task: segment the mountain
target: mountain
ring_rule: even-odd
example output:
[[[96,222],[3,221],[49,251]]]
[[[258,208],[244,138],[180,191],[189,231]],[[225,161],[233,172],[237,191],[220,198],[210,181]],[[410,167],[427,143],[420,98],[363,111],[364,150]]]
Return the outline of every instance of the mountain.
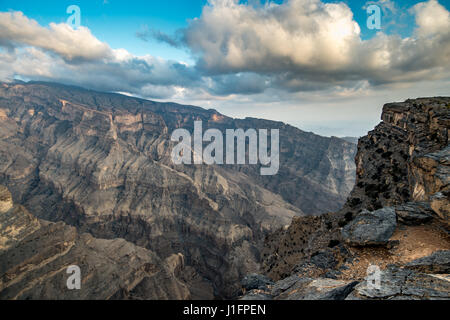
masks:
[[[118,246],[138,251],[137,255],[150,255],[149,261],[162,270],[171,269],[164,264],[174,256],[183,260],[183,271],[177,280],[168,272],[169,281],[179,280],[179,296],[166,292],[165,284],[158,283],[161,293],[143,298],[227,298],[236,296],[240,291],[239,281],[246,273],[259,271],[263,241],[266,234],[289,224],[293,217],[313,215],[341,209],[354,184],[356,146],[341,139],[321,137],[279,122],[251,118],[233,119],[211,110],[171,103],[160,103],[108,93],[101,93],[64,85],[37,83],[0,84],[0,183],[10,190],[15,203],[22,206],[36,220],[29,226],[42,224],[59,230],[60,238],[69,233],[79,249],[70,256],[72,264],[82,264],[81,257],[94,255],[99,260],[103,259],[97,252]],[[192,132],[196,120],[202,120],[204,129],[217,128],[223,132],[227,129],[280,129],[280,170],[276,176],[260,176],[260,165],[173,165],[170,155],[174,144],[169,137],[175,129],[184,128]],[[33,287],[11,279],[21,289],[9,295],[10,282],[0,283],[0,294],[9,297],[37,297],[53,278],[49,274],[69,262],[50,253],[56,260],[52,266],[45,265],[46,255],[38,266],[40,274],[32,272],[26,277],[40,277]],[[120,283],[130,281],[126,272],[122,278],[109,281],[124,288],[124,295],[135,287]],[[44,232],[42,245],[58,243],[57,232]],[[112,260],[119,270],[124,270],[130,262],[120,254]],[[30,254],[26,252],[16,257],[16,265],[25,264]],[[14,265],[6,265],[0,277],[5,277]],[[144,271],[135,282],[149,277],[149,271]],[[93,248],[86,248],[86,241],[97,243]],[[9,248],[5,255],[13,255],[16,249]],[[109,279],[98,275],[92,267],[93,277]],[[113,297],[108,293],[102,292],[101,298]],[[104,288],[93,285],[97,293]],[[40,241],[37,246],[29,250],[40,250]]]
[[[87,299],[91,300],[116,299],[186,299],[191,297],[188,288],[176,275],[183,268],[181,256],[174,255],[163,261],[153,252],[130,243],[122,239],[106,240],[97,239],[88,234],[79,234],[76,229],[62,222],[54,223],[38,219],[31,214],[23,206],[13,204],[11,195],[6,187],[0,185],[0,299]],[[68,290],[66,284],[68,277],[67,270],[74,262],[78,263],[84,278],[80,290]]]
[[[358,144],[359,138],[355,137],[342,137],[341,139],[345,140],[346,141],[351,143]]]
[[[265,240],[262,268],[264,275],[251,275],[252,282],[247,280],[242,284],[247,293],[243,299],[361,299],[450,299],[450,287],[450,183],[450,97],[436,97],[410,100],[400,103],[392,103],[384,105],[381,123],[366,136],[360,139],[356,158],[357,180],[345,206],[337,212],[314,217],[295,217],[291,225],[268,235]],[[379,277],[379,287],[373,287],[373,273],[368,271],[377,269]]]

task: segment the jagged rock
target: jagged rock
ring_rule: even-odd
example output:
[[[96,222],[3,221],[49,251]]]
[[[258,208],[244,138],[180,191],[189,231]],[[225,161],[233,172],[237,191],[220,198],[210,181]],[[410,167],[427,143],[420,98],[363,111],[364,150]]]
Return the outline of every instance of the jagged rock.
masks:
[[[264,290],[268,289],[268,287],[274,284],[272,280],[267,277],[263,275],[257,274],[250,274],[246,276],[245,276],[241,282],[241,287],[247,291],[248,291],[256,289],[260,290]]]
[[[11,193],[9,191],[5,186],[0,186],[0,213],[4,213],[8,211],[12,208],[13,204]]]
[[[419,273],[409,270],[400,268],[397,266],[391,266],[386,270],[381,272],[381,284],[379,288],[368,284],[367,281],[362,282],[356,286],[354,290],[347,298],[349,300],[388,300],[397,299],[395,300],[406,299],[410,300],[419,299],[450,299],[450,278],[444,276],[438,275]]]
[[[260,290],[251,290],[242,297],[241,296],[240,300],[252,300],[257,301],[272,300],[272,296]]]
[[[333,279],[337,280],[338,278],[342,273],[341,271],[337,270],[331,270],[324,274],[325,279],[326,278]]]
[[[337,266],[337,262],[333,253],[331,250],[322,250],[316,254],[311,257],[311,263],[315,265],[317,267],[323,269],[332,269]]]
[[[444,195],[444,193],[440,192],[438,192],[431,197],[430,200],[431,207],[433,210],[438,216],[449,224],[450,224],[450,200],[449,198],[450,192],[446,192],[447,194],[448,195]]]
[[[299,275],[294,275],[289,277],[282,280],[278,281],[273,285],[271,293],[272,296],[278,296],[292,287],[302,279]]]
[[[442,274],[446,274],[444,273],[450,274],[450,250],[443,250],[435,252],[429,256],[417,259],[407,264],[406,268],[417,271],[425,273]]]
[[[426,274],[420,273],[413,273],[408,276],[404,285],[402,288],[402,295],[406,296],[415,297],[422,299],[429,299],[433,300],[440,299],[450,300],[450,277],[446,275]]]
[[[311,281],[300,289],[293,290],[290,292],[285,293],[287,296],[287,300],[344,300],[347,296],[358,283],[357,281],[346,281],[330,279],[320,278]]]
[[[448,145],[449,137],[449,97],[411,99],[401,103],[389,103],[384,106],[382,117],[383,122],[366,136],[360,139],[358,151],[356,158],[357,170],[357,181],[346,205],[346,209],[355,212],[362,209],[367,209],[371,211],[384,207],[390,207],[413,201],[429,201],[429,197],[436,193],[448,189],[449,165],[448,157],[449,149]]]
[[[338,246],[333,248],[328,248],[315,253],[309,261],[305,261],[295,266],[291,271],[303,277],[318,277],[322,276],[326,278],[336,278],[338,272],[333,272],[329,271],[336,268],[338,264],[338,260],[342,258],[347,255],[347,252],[343,252],[343,245]]]
[[[411,202],[400,206],[395,206],[395,211],[397,215],[398,221],[404,224],[409,225],[419,225],[427,222],[431,220],[433,216],[433,212],[430,207],[429,203],[423,202]]]
[[[383,284],[379,290],[373,290],[364,283],[358,284],[347,299],[446,299],[448,295],[448,279],[443,275],[435,274],[446,271],[446,254],[437,253],[430,258],[418,259],[419,265],[405,266],[406,261],[423,252],[448,248],[448,229],[442,222],[449,223],[449,210],[450,148],[448,144],[450,123],[449,112],[450,98],[444,97],[409,100],[403,102],[384,105],[382,118],[383,122],[367,135],[359,140],[356,162],[357,172],[356,184],[343,209],[338,212],[317,217],[295,217],[288,228],[266,236],[263,266],[265,271],[274,279],[286,279],[286,286],[275,284],[274,299],[286,299],[295,292],[302,298],[305,288],[313,279],[326,278],[348,279],[353,276],[358,281],[364,278],[368,263],[385,267],[394,262],[399,264],[384,272]],[[342,246],[341,240],[355,247],[350,249],[351,253],[342,252],[335,256],[337,263],[334,267],[326,263],[313,264],[313,257],[320,253]],[[329,266],[328,270],[321,269],[317,265]],[[322,255],[315,262],[326,261]],[[397,216],[401,227],[396,230]],[[417,239],[418,253],[413,249]]]
[[[355,246],[382,245],[386,245],[392,236],[397,226],[395,209],[391,208],[384,208],[373,212],[364,211],[353,221],[343,228],[342,235],[345,241],[349,244]]]

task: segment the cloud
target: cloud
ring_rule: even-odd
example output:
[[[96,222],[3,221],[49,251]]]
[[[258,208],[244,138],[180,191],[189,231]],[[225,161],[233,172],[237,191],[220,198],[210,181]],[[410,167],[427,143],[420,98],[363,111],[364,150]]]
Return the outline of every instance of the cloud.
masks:
[[[107,44],[103,43],[93,36],[88,28],[84,27],[74,30],[66,24],[59,24],[51,23],[49,28],[42,27],[34,20],[29,19],[20,12],[0,12],[0,43],[7,44],[11,46],[22,45],[34,46],[57,54],[64,58],[66,61],[93,60],[99,59],[107,57],[111,54],[111,50]]]
[[[188,26],[172,36],[144,26],[136,35],[143,40],[155,39],[176,47],[185,46],[196,60],[196,66],[154,57],[150,55],[136,56],[124,49],[115,49],[97,39],[88,28],[82,27],[75,30],[63,23],[44,27],[19,12],[0,12],[0,78],[4,80],[19,76],[26,79],[57,81],[105,91],[123,92],[147,98],[192,101],[222,101],[232,96],[234,101],[273,100],[300,101],[306,97],[331,96],[336,99],[367,95],[379,87],[398,86],[450,78],[450,23],[449,12],[435,0],[419,3],[409,11],[415,17],[417,25],[411,37],[403,38],[399,35],[380,32],[368,40],[362,40],[360,27],[355,21],[351,10],[344,2],[324,3],[319,0],[288,0],[280,4],[270,2],[256,5],[241,3],[236,0],[210,0],[203,10],[201,16],[189,22]],[[397,10],[389,0],[378,0],[392,12]]]
[[[418,4],[413,7],[413,11],[416,16],[416,22],[418,26],[417,32],[420,37],[425,37],[434,35],[438,35],[444,32],[450,33],[450,13],[441,5],[435,0],[431,0],[427,2],[423,2]]]
[[[47,28],[41,26],[34,20],[28,18],[20,12],[0,13],[0,49],[0,67],[0,76],[2,80],[12,79],[17,76],[25,79],[54,81],[83,86],[99,90],[127,92],[132,94],[155,98],[167,99],[175,95],[181,87],[186,88],[200,86],[201,77],[193,68],[179,62],[161,59],[148,55],[138,57],[133,55],[124,49],[113,49],[93,36],[88,28],[82,27],[75,30],[66,24],[52,24]]]
[[[146,26],[143,26],[142,30],[136,32],[136,37],[146,42],[147,42],[151,39],[154,39],[160,42],[166,43],[171,46],[176,48],[180,48],[182,45],[182,41],[177,37],[181,36],[179,34],[173,37],[159,30],[147,28],[149,27],[145,25]]]
[[[270,2],[261,7],[255,7],[228,0],[227,1],[211,0],[204,9],[201,17],[191,22],[189,26],[185,31],[185,41],[189,48],[199,56],[199,66],[213,74],[248,71],[253,72],[281,72],[293,70],[306,71],[313,68],[322,71],[339,69],[351,63],[351,48],[359,41],[360,29],[358,25],[353,19],[352,11],[343,3],[324,4],[317,0],[292,0],[280,5]]]
[[[381,32],[369,40],[362,40],[359,25],[354,21],[352,10],[344,3],[323,3],[319,0],[290,0],[280,4],[269,2],[262,6],[251,6],[235,0],[210,0],[203,10],[201,17],[192,21],[184,31],[184,42],[197,57],[199,69],[210,76],[248,72],[272,76],[274,86],[288,90],[309,90],[326,86],[341,86],[360,81],[368,81],[373,85],[400,82],[408,82],[448,76],[450,42],[449,12],[435,0],[428,1],[415,6],[413,12],[416,16],[417,26],[413,37],[403,39],[397,35],[387,35]],[[391,1],[381,1],[391,11],[395,10]]]

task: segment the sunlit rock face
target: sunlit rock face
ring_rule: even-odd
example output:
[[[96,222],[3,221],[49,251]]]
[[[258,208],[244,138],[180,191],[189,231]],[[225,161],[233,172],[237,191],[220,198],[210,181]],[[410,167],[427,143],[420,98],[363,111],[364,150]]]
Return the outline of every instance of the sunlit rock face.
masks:
[[[321,137],[278,122],[255,119],[234,119],[221,115],[217,111],[169,103],[158,103],[114,94],[98,93],[78,88],[53,84],[31,83],[27,84],[11,84],[0,87],[0,182],[9,188],[16,203],[23,205],[36,217],[55,222],[62,221],[97,238],[113,239],[122,238],[136,245],[152,251],[162,260],[181,254],[183,258],[183,279],[193,296],[202,298],[235,296],[239,289],[238,280],[246,273],[259,271],[260,251],[265,234],[289,224],[293,217],[317,214],[340,209],[354,184],[356,145],[340,139]],[[174,144],[169,137],[176,128],[185,128],[192,132],[195,120],[202,120],[204,128],[229,129],[280,129],[280,169],[277,175],[264,177],[260,175],[260,165],[212,165],[173,165],[170,154]]]

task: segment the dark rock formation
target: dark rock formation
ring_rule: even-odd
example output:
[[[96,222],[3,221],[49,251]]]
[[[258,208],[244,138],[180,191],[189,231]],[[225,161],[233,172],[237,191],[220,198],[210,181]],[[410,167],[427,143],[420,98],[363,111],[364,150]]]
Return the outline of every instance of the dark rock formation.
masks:
[[[450,250],[444,250],[438,251],[433,253],[432,255],[417,259],[408,263],[406,266],[408,269],[426,273],[445,274],[450,274]]]
[[[355,219],[343,228],[342,232],[342,236],[345,242],[351,245],[356,246],[381,245],[386,245],[392,236],[397,226],[396,215],[396,211],[392,208],[384,208],[373,212],[365,211],[361,212]]]
[[[449,208],[450,156],[449,151],[450,97],[419,99],[385,105],[382,117],[383,122],[359,141],[356,160],[357,178],[356,185],[342,210],[316,217],[295,217],[290,226],[268,235],[265,240],[262,267],[266,275],[276,281],[272,295],[273,299],[287,299],[288,295],[282,293],[310,281],[327,278],[341,281],[360,282],[346,298],[351,299],[448,299],[450,279],[442,274],[448,271],[448,253],[450,249]],[[371,265],[379,268],[382,272],[382,286],[377,289],[367,285],[368,273]],[[304,298],[304,290],[300,290],[299,299]]]
[[[273,284],[272,280],[271,280],[265,276],[256,274],[250,274],[246,276],[245,276],[241,283],[242,288],[248,291],[256,289],[263,290],[267,289],[268,287],[269,286]]]
[[[349,300],[376,300],[380,299],[397,300],[445,300],[450,299],[450,278],[445,276],[430,274],[418,273],[395,266],[391,266],[381,274],[381,285],[378,289],[368,285],[365,281],[356,286],[354,291],[346,298]]]
[[[244,300],[325,300],[344,300],[351,293],[353,289],[358,283],[357,281],[346,281],[322,278],[313,279],[300,277],[298,274],[277,282],[271,288],[263,289],[256,291],[252,291],[244,295],[241,299]]]
[[[434,212],[432,211],[429,203],[425,202],[410,202],[403,205],[395,207],[395,211],[399,222],[408,225],[419,225],[430,221],[433,217]]]
[[[347,202],[349,208],[356,210],[360,209],[375,210],[383,207],[399,205],[411,201],[428,201],[435,193],[448,191],[449,163],[448,131],[450,126],[449,98],[422,98],[424,99],[408,100],[403,103],[393,103],[384,105],[382,118],[383,122],[366,136],[360,139],[356,160],[357,170],[357,179],[356,184]]]

